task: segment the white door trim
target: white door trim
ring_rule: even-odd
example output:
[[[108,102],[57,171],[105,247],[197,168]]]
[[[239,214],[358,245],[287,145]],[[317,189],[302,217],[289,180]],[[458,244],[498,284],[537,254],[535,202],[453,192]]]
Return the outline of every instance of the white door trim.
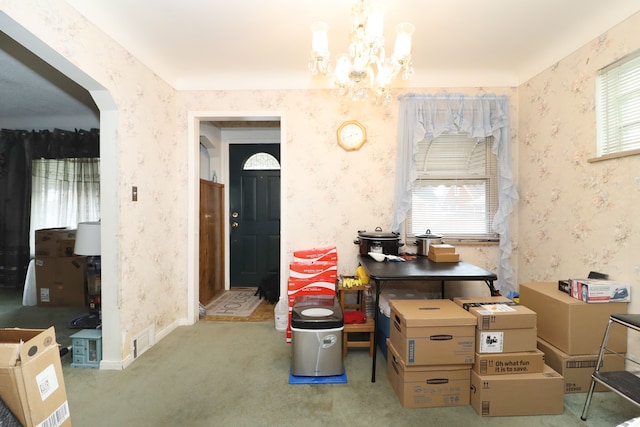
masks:
[[[198,254],[199,248],[199,165],[200,123],[204,121],[280,121],[280,142],[281,186],[280,190],[281,220],[280,271],[284,273],[287,269],[287,254],[286,245],[287,239],[286,210],[286,184],[287,180],[286,161],[286,135],[285,112],[225,111],[189,111],[188,116],[188,170],[187,253],[187,319],[189,324],[196,323],[199,319],[199,258]],[[225,239],[225,289],[229,289],[229,240],[227,232]],[[228,146],[222,151],[227,154],[222,157],[223,171],[221,171],[220,182],[228,184],[228,169],[226,165],[228,154]],[[281,295],[286,295],[286,274],[281,274]],[[228,195],[225,191],[225,200],[228,206]]]

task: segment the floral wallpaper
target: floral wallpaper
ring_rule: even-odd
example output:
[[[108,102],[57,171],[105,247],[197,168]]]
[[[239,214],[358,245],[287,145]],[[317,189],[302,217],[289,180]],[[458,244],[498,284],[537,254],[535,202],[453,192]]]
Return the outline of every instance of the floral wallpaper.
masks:
[[[640,14],[636,14],[519,87],[518,124],[520,205],[518,209],[519,237],[514,252],[517,257],[519,283],[585,277],[591,270],[607,273],[612,279],[631,284],[632,288],[629,312],[640,312],[640,230],[637,215],[640,208],[640,155],[597,162],[588,162],[596,156],[595,81],[597,70],[640,48]],[[640,351],[640,343],[632,342],[628,351],[636,353]]]
[[[336,245],[338,253],[338,269],[340,273],[353,274],[357,266],[358,245],[354,244],[358,230],[374,231],[378,226],[386,231],[390,230],[393,205],[396,158],[396,139],[399,104],[395,95],[392,103],[385,107],[374,106],[368,103],[350,103],[346,107],[329,91],[184,91],[177,94],[178,122],[182,128],[179,140],[187,141],[187,115],[189,111],[277,111],[283,113],[286,138],[286,155],[283,166],[287,173],[282,197],[286,199],[286,210],[282,216],[282,227],[287,229],[286,249],[290,257],[294,250]],[[345,151],[336,143],[336,130],[345,120],[359,120],[367,129],[367,142],[358,151]],[[497,270],[497,246],[472,246],[459,248],[463,259],[492,271]],[[501,88],[457,88],[450,91],[472,95],[487,93],[505,94],[511,98],[512,118],[515,125],[516,90]],[[488,295],[488,287],[477,283],[469,284],[469,292]],[[441,93],[443,88],[429,89],[419,88],[408,92]],[[405,249],[415,253],[415,246]]]
[[[103,265],[103,359],[114,369],[131,361],[131,339],[148,332],[150,342],[173,329],[186,315],[186,251],[185,210],[186,156],[176,138],[175,91],[115,42],[89,23],[64,1],[54,0],[46,2],[27,0],[21,2],[0,0],[0,8],[4,14],[33,34],[109,91],[117,107],[116,151],[115,160],[103,161],[101,167],[116,171],[117,182],[116,195],[102,201],[102,205],[116,206],[117,218],[103,218],[103,244],[116,259],[115,266]],[[105,221],[115,222],[116,235],[105,235]],[[106,268],[115,268],[115,280],[111,282],[104,280]],[[138,186],[138,202],[131,202],[131,186]]]
[[[329,91],[175,91],[124,49],[84,19],[64,1],[0,0],[0,10],[105,87],[113,97],[117,110],[117,153],[115,163],[102,165],[117,170],[117,194],[106,202],[116,206],[116,235],[102,237],[112,244],[117,280],[107,292],[114,293],[114,324],[105,326],[105,353],[114,365],[131,359],[130,339],[149,330],[152,342],[187,322],[188,157],[188,113],[195,111],[254,111],[282,113],[286,147],[284,192],[287,210],[282,213],[282,227],[287,230],[286,251],[331,245],[337,245],[341,274],[355,271],[358,246],[353,243],[358,230],[389,229],[392,210],[398,104],[395,92],[392,103],[384,108],[361,104],[343,106]],[[414,88],[406,92],[432,93],[457,92],[469,95],[491,93],[508,95],[510,104],[513,165],[521,200],[511,220],[514,273],[520,283],[540,280],[553,281],[595,270],[610,273],[611,277],[637,285],[640,272],[636,255],[640,245],[634,213],[640,194],[640,156],[595,163],[586,162],[595,155],[593,75],[597,69],[640,46],[640,18],[638,14],[517,88]],[[343,121],[356,119],[367,127],[368,140],[359,151],[346,152],[336,144],[335,131]],[[495,271],[497,246],[459,246],[462,259]],[[487,294],[487,290],[472,284],[447,287],[447,296]],[[130,201],[131,186],[138,186],[138,202]],[[632,310],[640,306],[640,298],[630,305]]]

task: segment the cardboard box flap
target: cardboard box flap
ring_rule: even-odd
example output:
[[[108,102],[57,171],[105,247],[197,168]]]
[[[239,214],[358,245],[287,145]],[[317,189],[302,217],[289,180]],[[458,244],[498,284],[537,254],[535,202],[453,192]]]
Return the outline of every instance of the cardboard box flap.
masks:
[[[458,305],[449,300],[391,300],[390,304],[392,315],[397,317],[393,320],[406,325],[406,327],[437,326],[464,326],[475,325],[477,321],[476,317],[468,312]]]
[[[15,366],[26,363],[41,354],[49,347],[58,345],[56,341],[54,326],[45,330],[9,328],[5,329],[0,329],[0,366]]]

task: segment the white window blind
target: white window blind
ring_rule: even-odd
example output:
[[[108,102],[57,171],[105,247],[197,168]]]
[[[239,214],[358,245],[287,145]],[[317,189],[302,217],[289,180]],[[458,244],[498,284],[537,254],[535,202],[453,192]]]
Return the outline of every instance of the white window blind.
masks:
[[[597,97],[596,101],[597,123],[597,156],[602,156],[640,149],[640,50],[600,70],[596,83]]]
[[[495,156],[491,151],[492,138],[477,140],[461,134],[441,135],[433,141],[421,141],[415,160],[419,176],[412,191],[412,208],[406,222],[406,235],[411,236],[423,234],[428,230],[436,234],[440,234],[450,239],[462,239],[493,240],[499,237],[490,227],[498,205],[497,186],[497,164]]]

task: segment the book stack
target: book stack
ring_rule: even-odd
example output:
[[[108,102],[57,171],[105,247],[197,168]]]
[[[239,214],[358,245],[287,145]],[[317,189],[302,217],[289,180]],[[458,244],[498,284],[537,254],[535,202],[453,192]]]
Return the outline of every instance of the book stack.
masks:
[[[437,262],[457,262],[461,259],[458,253],[456,253],[456,249],[453,245],[447,244],[433,244],[429,246],[428,258],[432,261]]]

